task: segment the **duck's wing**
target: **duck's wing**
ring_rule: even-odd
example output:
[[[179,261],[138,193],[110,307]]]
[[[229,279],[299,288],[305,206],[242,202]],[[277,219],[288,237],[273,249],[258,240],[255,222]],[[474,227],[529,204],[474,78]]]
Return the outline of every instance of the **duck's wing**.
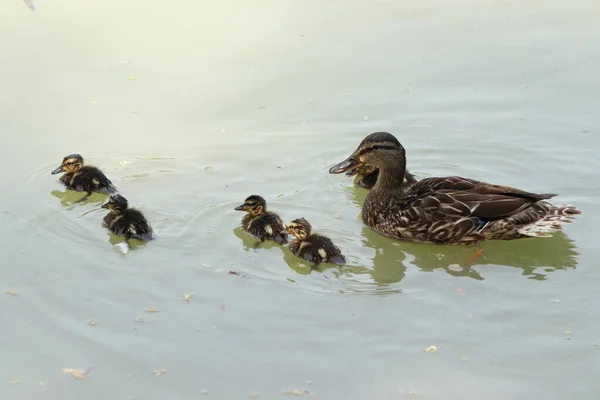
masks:
[[[465,217],[476,217],[484,221],[491,221],[505,218],[518,213],[535,203],[555,196],[555,194],[537,194],[506,186],[496,185],[461,177],[454,176],[442,178],[429,178],[419,181],[412,186],[407,193],[413,200],[411,206],[424,209],[435,218],[447,218],[451,219]]]

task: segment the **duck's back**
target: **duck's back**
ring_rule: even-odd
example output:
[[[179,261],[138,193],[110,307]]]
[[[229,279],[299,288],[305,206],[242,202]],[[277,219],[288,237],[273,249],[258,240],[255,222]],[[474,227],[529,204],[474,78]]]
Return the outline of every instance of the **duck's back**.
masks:
[[[316,234],[312,234],[303,240],[295,240],[290,243],[289,249],[296,255],[308,261],[319,263],[322,262],[332,262],[338,264],[345,264],[345,259],[340,250],[328,237]]]
[[[258,216],[252,216],[248,213],[242,220],[242,228],[247,232],[259,238],[273,240],[281,244],[287,242],[286,236],[281,233],[286,230],[285,225],[281,219],[276,213],[266,212]]]
[[[105,221],[112,232],[118,235],[140,239],[146,241],[153,240],[153,230],[142,213],[135,209],[131,208],[126,210],[123,214],[112,218],[108,214],[105,218]]]
[[[85,192],[96,192],[109,194],[116,193],[116,188],[103,172],[97,168],[92,166],[84,166],[78,172],[65,174],[59,179],[70,189]]]

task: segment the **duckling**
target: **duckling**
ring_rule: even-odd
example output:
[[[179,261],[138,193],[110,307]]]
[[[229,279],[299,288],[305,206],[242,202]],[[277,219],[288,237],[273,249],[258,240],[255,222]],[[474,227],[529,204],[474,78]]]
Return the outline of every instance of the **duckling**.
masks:
[[[289,243],[289,248],[294,255],[314,263],[313,267],[317,267],[322,262],[329,262],[341,265],[345,264],[346,261],[339,248],[327,237],[312,233],[312,226],[307,220],[303,218],[292,220],[288,226],[288,232],[297,237]]]
[[[252,195],[245,199],[244,204],[235,207],[235,211],[244,211],[248,213],[243,217],[241,225],[244,231],[261,240],[254,246],[257,247],[266,240],[273,240],[280,244],[285,244],[288,242],[286,234],[286,227],[281,218],[275,213],[266,211],[266,202],[264,198],[258,195]]]
[[[362,187],[368,189],[372,189],[375,185],[377,181],[379,174],[379,168],[375,166],[365,164],[359,167],[349,170],[346,174],[347,176],[351,176],[355,175],[354,182],[355,186]],[[407,185],[411,185],[417,182],[416,176],[412,174],[406,169],[403,182]]]
[[[102,171],[95,167],[91,166],[84,166],[84,161],[82,156],[78,154],[71,154],[63,158],[60,166],[50,173],[54,175],[62,172],[66,172],[59,180],[69,189],[82,192],[86,192],[86,195],[76,202],[81,202],[85,200],[94,192],[109,194],[118,192],[115,185],[108,179]]]
[[[127,199],[118,194],[114,194],[109,197],[109,201],[100,207],[111,210],[103,219],[105,226],[115,234],[123,236],[128,240],[134,238],[145,241],[149,241],[153,239],[153,231],[147,220],[139,210],[133,208],[129,208]]]

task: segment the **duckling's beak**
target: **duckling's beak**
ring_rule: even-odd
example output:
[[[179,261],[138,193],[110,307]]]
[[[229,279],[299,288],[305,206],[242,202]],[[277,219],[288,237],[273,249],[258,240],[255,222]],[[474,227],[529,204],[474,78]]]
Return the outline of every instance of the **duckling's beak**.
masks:
[[[359,171],[358,168],[355,168],[348,170],[345,175],[349,176],[353,176],[358,174]]]
[[[337,174],[342,173],[347,171],[352,172],[358,167],[364,164],[359,161],[358,157],[355,156],[355,154],[353,154],[343,161],[333,166],[329,170],[329,174]]]
[[[64,171],[62,163],[60,166],[51,172],[52,175],[57,174]]]
[[[101,204],[101,208],[108,209],[109,204],[108,202],[102,205]]]
[[[245,211],[245,205],[243,204],[241,205],[240,205],[234,208],[234,210],[239,211]]]

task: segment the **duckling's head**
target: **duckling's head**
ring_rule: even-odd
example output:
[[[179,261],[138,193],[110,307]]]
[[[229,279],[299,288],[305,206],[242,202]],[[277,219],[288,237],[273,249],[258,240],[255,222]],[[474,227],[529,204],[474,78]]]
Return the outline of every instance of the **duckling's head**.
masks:
[[[102,205],[101,208],[108,209],[115,214],[120,214],[124,212],[128,207],[128,200],[119,194],[114,194],[109,197],[108,202]]]
[[[84,161],[82,156],[78,154],[71,154],[64,157],[62,162],[60,166],[51,172],[51,174],[57,174],[61,172],[65,172],[70,173],[76,172],[81,169],[84,165]]]
[[[266,212],[266,202],[264,198],[258,195],[252,195],[245,199],[243,204],[236,207],[235,206],[235,210],[240,211],[244,211],[252,215],[258,216]]]
[[[308,221],[304,218],[299,218],[290,222],[287,227],[287,231],[298,239],[303,240],[311,234],[312,227]]]
[[[394,165],[400,163],[405,166],[406,161],[405,156],[405,150],[398,140],[392,134],[385,132],[377,132],[369,135],[363,140],[355,151],[346,159],[330,168],[329,173],[334,174],[355,170],[364,166],[380,168],[383,166]]]

